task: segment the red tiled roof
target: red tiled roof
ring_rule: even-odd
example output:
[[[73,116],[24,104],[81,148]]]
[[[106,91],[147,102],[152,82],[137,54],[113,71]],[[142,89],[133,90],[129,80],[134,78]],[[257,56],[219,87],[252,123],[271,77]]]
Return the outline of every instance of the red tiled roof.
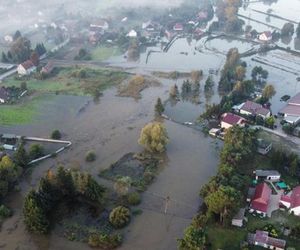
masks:
[[[286,195],[282,195],[280,201],[282,201],[286,202],[291,203],[291,197],[290,197]]]
[[[183,29],[183,25],[180,23],[176,23],[173,28],[175,30],[182,30]]]
[[[261,244],[265,244],[267,245],[276,247],[284,249],[286,244],[286,241],[281,239],[274,238],[269,236],[269,233],[266,231],[256,230],[256,233],[254,235],[254,241],[259,243]],[[250,243],[253,244],[253,242]]]
[[[292,191],[291,198],[291,208],[299,207],[300,205],[300,186],[295,187]]]
[[[229,124],[232,125],[244,123],[246,120],[242,117],[239,116],[232,113],[224,113],[222,116],[222,117],[221,121]]]
[[[267,115],[270,111],[262,106],[263,105],[247,100],[241,108],[241,110],[242,110],[252,113],[254,115],[260,114],[261,115]]]
[[[295,116],[300,116],[300,106],[296,105],[294,105],[288,104],[288,105],[284,107],[284,108],[280,110],[280,114],[281,113],[288,115]]]
[[[288,104],[293,105],[300,105],[300,92],[298,93],[288,101]]]
[[[252,198],[251,207],[252,209],[260,211],[266,213],[268,208],[269,200],[271,193],[272,192],[269,186],[265,183],[260,183],[262,184],[257,185],[255,191],[254,197]]]
[[[35,67],[31,60],[28,60],[26,61],[21,64],[24,68],[25,70],[29,69],[33,67]]]

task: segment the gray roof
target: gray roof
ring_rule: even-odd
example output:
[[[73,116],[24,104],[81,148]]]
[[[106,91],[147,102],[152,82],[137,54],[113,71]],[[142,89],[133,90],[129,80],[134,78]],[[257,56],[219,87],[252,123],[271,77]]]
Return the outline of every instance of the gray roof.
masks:
[[[274,170],[256,170],[255,172],[256,176],[260,177],[275,176],[281,176],[281,175],[278,171]]]
[[[243,208],[240,208],[238,212],[233,218],[233,220],[243,220],[245,216],[245,210],[247,209]]]
[[[2,139],[15,139],[18,137],[16,135],[12,134],[2,134],[1,138],[2,136]]]

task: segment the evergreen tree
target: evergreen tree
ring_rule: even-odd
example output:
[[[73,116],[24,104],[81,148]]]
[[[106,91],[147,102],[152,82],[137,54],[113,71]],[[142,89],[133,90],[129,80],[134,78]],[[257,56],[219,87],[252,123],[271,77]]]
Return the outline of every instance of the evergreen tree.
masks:
[[[3,51],[2,53],[2,57],[1,61],[4,63],[8,63],[9,62],[7,57],[5,53]]]
[[[164,111],[164,107],[160,98],[158,98],[155,106],[155,113],[160,116],[161,116]]]
[[[23,168],[26,168],[29,161],[29,158],[26,151],[24,147],[24,145],[25,144],[21,143],[14,155],[14,159],[17,165]]]
[[[43,209],[41,205],[41,203],[37,194],[34,190],[31,190],[27,196],[26,196],[23,209],[24,218],[24,222],[28,231],[38,233],[44,234],[48,232],[49,228],[49,222]]]

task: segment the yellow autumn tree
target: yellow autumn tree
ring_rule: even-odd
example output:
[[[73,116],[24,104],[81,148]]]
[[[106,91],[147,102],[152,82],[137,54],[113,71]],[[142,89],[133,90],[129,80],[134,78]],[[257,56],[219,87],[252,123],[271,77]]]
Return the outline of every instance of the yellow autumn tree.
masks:
[[[138,139],[139,144],[143,146],[146,150],[152,153],[161,153],[165,151],[167,143],[169,142],[167,132],[163,124],[159,122],[153,122],[148,124],[142,129],[139,140]]]

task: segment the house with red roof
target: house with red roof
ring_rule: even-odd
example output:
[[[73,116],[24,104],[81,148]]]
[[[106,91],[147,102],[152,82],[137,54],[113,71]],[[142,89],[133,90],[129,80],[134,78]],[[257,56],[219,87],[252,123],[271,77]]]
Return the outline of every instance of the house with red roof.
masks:
[[[280,200],[280,204],[284,205],[285,207],[289,209],[289,212],[292,213],[297,216],[300,216],[300,186],[296,186],[292,191],[290,195],[283,195]]]
[[[263,247],[263,248],[279,250],[284,250],[286,245],[286,241],[285,240],[272,237],[269,236],[269,232],[266,231],[256,230],[255,234],[251,233],[248,234],[247,240],[250,245],[254,245]]]
[[[181,23],[177,23],[173,26],[173,30],[176,31],[183,31],[184,28],[182,24]]]
[[[270,42],[272,39],[272,35],[271,31],[265,31],[261,33],[258,38],[259,38],[260,41],[266,42]]]
[[[22,63],[17,67],[17,71],[19,75],[30,75],[31,73],[36,71],[36,67],[31,60],[28,60]]]
[[[270,197],[272,192],[271,188],[265,183],[260,183],[262,184],[257,185],[255,191],[255,192],[250,205],[251,209],[252,209],[258,213],[264,215],[262,216],[266,216],[269,204]]]
[[[284,120],[289,123],[293,125],[297,125],[300,121],[300,92],[290,99],[285,107],[279,111],[279,114],[281,114],[284,116]]]
[[[248,100],[243,104],[241,106],[239,110],[240,113],[245,115],[258,116],[262,117],[264,119],[269,118],[271,114],[270,110],[263,107],[262,105]]]
[[[235,125],[242,126],[243,128],[246,122],[246,118],[245,120],[244,118],[239,116],[232,113],[224,113],[221,118],[221,128],[226,129],[228,129]]]

